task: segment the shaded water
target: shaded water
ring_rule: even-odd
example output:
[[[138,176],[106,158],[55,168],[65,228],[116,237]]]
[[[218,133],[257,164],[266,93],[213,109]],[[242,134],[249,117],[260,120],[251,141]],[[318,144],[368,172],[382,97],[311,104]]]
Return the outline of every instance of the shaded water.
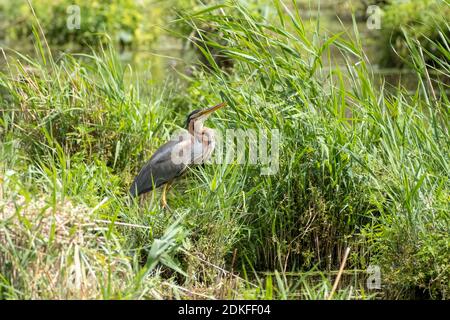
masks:
[[[131,66],[133,80],[139,81],[144,91],[152,86],[163,84],[168,78],[177,79],[183,79],[183,75],[190,75],[191,66],[198,60],[198,52],[186,48],[186,41],[169,36],[162,36],[149,48],[136,48],[132,50],[123,51],[119,53],[120,60],[124,66]],[[404,86],[411,91],[417,87],[417,79],[414,73],[408,70],[396,69],[382,69],[377,66],[380,52],[377,42],[380,36],[380,30],[369,30],[364,19],[359,18],[356,24],[365,53],[372,67],[376,80],[380,83],[385,82],[393,87]],[[320,12],[303,3],[304,8],[300,10],[301,15],[304,20],[314,24],[320,18],[321,34],[331,36],[342,31],[352,36],[354,27],[351,15],[347,12],[343,15],[342,10],[337,13],[335,9],[340,6],[329,1],[322,1]],[[0,48],[8,48],[30,56],[36,55],[33,40],[26,39],[13,43],[4,43],[0,38]],[[328,60],[324,55],[325,68],[338,68],[342,71],[346,70],[346,60],[337,47],[331,46],[332,65],[327,66]],[[56,57],[63,52],[79,52],[81,48],[74,48],[69,45],[65,48],[56,48],[52,46]],[[0,69],[5,67],[4,57],[0,53]],[[88,53],[90,49],[82,49]]]

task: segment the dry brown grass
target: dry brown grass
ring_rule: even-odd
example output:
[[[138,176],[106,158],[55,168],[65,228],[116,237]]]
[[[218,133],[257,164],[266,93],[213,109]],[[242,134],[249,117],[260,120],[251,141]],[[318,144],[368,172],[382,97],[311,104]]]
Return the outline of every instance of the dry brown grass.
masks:
[[[61,299],[70,298],[81,299],[98,298],[102,296],[102,282],[107,282],[109,272],[116,277],[114,285],[121,286],[121,281],[130,270],[131,266],[127,257],[118,252],[109,252],[106,239],[103,232],[105,228],[94,222],[90,208],[82,205],[75,206],[69,201],[59,202],[54,206],[49,205],[45,198],[28,201],[23,196],[13,200],[0,200],[0,270],[3,275],[8,274],[10,281],[15,282],[18,288],[23,288],[23,295],[30,298],[44,298]],[[28,285],[21,287],[20,283]]]

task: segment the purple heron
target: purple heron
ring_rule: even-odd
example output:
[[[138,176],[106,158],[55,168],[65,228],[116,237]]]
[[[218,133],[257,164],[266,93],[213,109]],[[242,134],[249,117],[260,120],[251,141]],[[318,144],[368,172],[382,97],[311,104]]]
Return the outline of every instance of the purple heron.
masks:
[[[187,133],[174,138],[157,149],[148,162],[142,168],[131,185],[129,192],[132,197],[138,197],[147,193],[158,187],[163,186],[162,203],[163,207],[167,208],[166,195],[167,190],[174,179],[180,176],[185,172],[187,168],[197,164],[201,164],[209,159],[215,147],[216,141],[214,130],[204,126],[204,123],[211,113],[225,106],[225,102],[212,107],[191,112],[187,118],[186,125]]]

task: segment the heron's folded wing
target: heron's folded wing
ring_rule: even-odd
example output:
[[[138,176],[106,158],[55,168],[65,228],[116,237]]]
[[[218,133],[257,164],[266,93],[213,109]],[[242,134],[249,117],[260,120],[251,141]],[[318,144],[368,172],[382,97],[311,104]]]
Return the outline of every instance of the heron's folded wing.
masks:
[[[174,141],[172,140],[158,148],[149,161],[148,161],[135,178],[130,188],[130,195],[135,196],[148,192],[173,179],[181,175],[186,168],[186,163],[178,163],[178,161],[174,161],[172,154],[175,148],[181,148],[185,149],[185,147],[189,148],[186,141]]]

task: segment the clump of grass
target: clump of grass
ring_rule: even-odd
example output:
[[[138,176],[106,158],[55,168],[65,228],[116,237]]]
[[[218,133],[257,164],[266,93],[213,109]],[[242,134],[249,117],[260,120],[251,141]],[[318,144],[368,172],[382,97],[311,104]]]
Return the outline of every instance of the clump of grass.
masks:
[[[101,288],[97,285],[107,281],[108,276],[129,273],[131,265],[129,260],[124,256],[109,254],[106,249],[102,252],[99,248],[107,246],[107,238],[98,234],[103,227],[92,222],[88,208],[80,206],[75,207],[70,202],[58,203],[54,206],[49,205],[44,199],[33,199],[27,203],[25,198],[20,198],[15,201],[9,200],[2,204],[2,225],[0,231],[1,262],[2,284],[1,294],[4,298],[25,297],[36,299],[48,297],[55,298],[92,298],[101,296]]]
[[[50,56],[50,60],[43,55],[40,61],[33,61],[17,52],[19,60],[9,67],[8,74],[3,74],[3,86],[2,105],[7,106],[2,112],[4,130],[16,125],[16,132],[22,146],[31,157],[42,158],[47,144],[58,143],[67,155],[78,155],[91,161],[100,160],[112,169],[122,170],[130,165],[128,159],[135,159],[141,156],[145,144],[159,143],[153,137],[157,132],[161,120],[158,116],[161,101],[141,100],[139,90],[131,85],[127,88],[124,82],[126,71],[119,62],[113,50],[91,55],[80,55],[77,60],[74,56],[63,55],[57,64]],[[86,63],[79,62],[86,59]]]
[[[262,177],[249,167],[245,168],[245,209],[240,220],[246,233],[237,246],[244,264],[250,264],[258,270],[307,268],[317,264],[324,269],[336,269],[345,245],[350,244],[356,249],[350,261],[352,268],[366,268],[371,263],[381,263],[387,286],[396,283],[409,292],[425,290],[425,294],[445,296],[448,289],[445,249],[435,247],[432,262],[423,253],[425,243],[429,244],[432,230],[439,230],[438,234],[448,234],[448,209],[446,205],[448,192],[448,139],[447,60],[431,54],[434,68],[443,78],[432,81],[428,72],[430,65],[423,53],[429,51],[409,38],[409,49],[419,80],[416,91],[411,97],[401,87],[391,93],[383,85],[377,86],[371,72],[370,64],[362,49],[357,31],[344,37],[325,38],[316,32],[313,42],[307,37],[295,7],[285,15],[280,14],[278,23],[270,23],[242,7],[234,6],[234,16],[227,16],[226,5],[219,15],[211,10],[185,19],[194,26],[208,23],[221,28],[226,47],[206,35],[204,41],[217,52],[236,61],[233,75],[222,72],[217,65],[214,76],[203,75],[200,81],[192,83],[194,96],[200,103],[205,96],[221,95],[228,100],[233,110],[228,110],[224,128],[280,128],[282,135],[280,170],[275,176]],[[337,67],[328,70],[323,67],[323,59],[333,66],[330,53],[332,47],[339,49],[346,62],[346,72]],[[408,266],[409,281],[397,276],[396,266],[400,255],[403,266]],[[423,240],[408,237],[429,223],[432,225]],[[440,34],[443,44],[434,44],[442,54],[449,53],[444,29]],[[212,51],[204,50],[205,57],[214,66]],[[402,227],[407,219],[412,228],[408,232]],[[362,230],[370,230],[370,244],[368,248],[367,235]],[[412,251],[398,250],[403,246],[411,246]],[[449,237],[443,236],[439,243],[447,243]],[[428,210],[421,205],[428,199]],[[388,232],[380,235],[380,229]]]
[[[149,298],[158,299],[179,295],[178,291],[165,288],[159,265],[164,265],[182,273],[173,260],[172,253],[177,247],[177,239],[182,231],[176,222],[169,226],[164,226],[165,229],[158,238],[154,237],[148,248],[132,248],[125,240],[122,228],[142,229],[149,230],[146,226],[127,223],[114,224],[114,220],[103,220],[99,212],[105,207],[114,206],[115,201],[106,198],[91,209],[83,204],[75,205],[69,200],[60,200],[61,192],[55,192],[59,196],[56,200],[50,196],[32,197],[20,182],[14,180],[14,173],[2,178],[7,187],[0,199],[0,297],[7,299],[124,299]],[[130,254],[131,250],[147,253],[144,261],[139,260],[140,254]],[[41,186],[47,183],[35,177],[34,181],[40,181]],[[42,178],[47,178],[42,171]],[[46,186],[51,188],[52,183]]]

